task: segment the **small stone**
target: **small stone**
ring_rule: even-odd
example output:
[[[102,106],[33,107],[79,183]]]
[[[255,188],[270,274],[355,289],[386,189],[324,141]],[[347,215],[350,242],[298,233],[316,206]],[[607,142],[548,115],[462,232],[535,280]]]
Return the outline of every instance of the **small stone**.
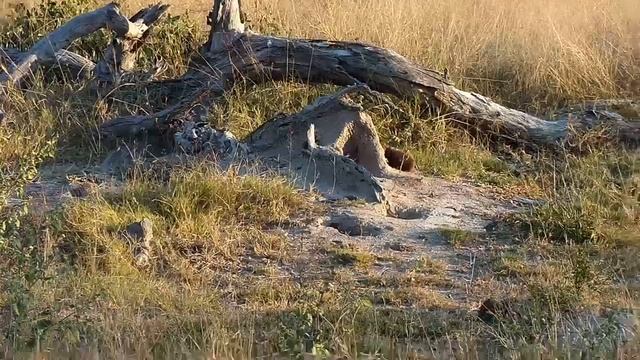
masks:
[[[395,251],[402,252],[409,252],[414,250],[414,247],[410,245],[404,244],[399,242],[396,242],[388,244],[388,248]]]
[[[142,221],[133,223],[128,226],[126,230],[126,236],[132,240],[134,249],[134,259],[136,266],[143,267],[149,265],[151,240],[153,239],[153,225],[151,221],[145,218]]]
[[[343,234],[351,236],[378,236],[382,233],[383,229],[370,221],[358,217],[349,213],[342,213],[334,215],[327,223],[327,226],[334,228]]]
[[[136,266],[141,267],[145,267],[149,265],[150,251],[150,249],[146,246],[142,246],[138,248],[137,248],[135,252],[134,259]]]
[[[151,221],[145,218],[142,221],[133,223],[128,226],[126,230],[127,235],[132,239],[145,244],[150,242],[153,237],[153,226]]]

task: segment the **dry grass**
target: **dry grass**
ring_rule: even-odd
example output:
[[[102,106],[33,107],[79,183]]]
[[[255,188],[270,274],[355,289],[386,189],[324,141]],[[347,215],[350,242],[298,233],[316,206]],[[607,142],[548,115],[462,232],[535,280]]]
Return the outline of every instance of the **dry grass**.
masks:
[[[412,102],[399,103],[410,117],[408,124],[384,112],[372,114],[384,142],[412,149],[423,173],[457,179],[467,179],[543,199],[546,203],[515,219],[526,231],[509,235],[520,240],[517,254],[501,256],[486,277],[487,288],[470,289],[489,294],[506,294],[528,299],[529,317],[487,327],[466,314],[459,302],[443,295],[440,289],[464,285],[451,283],[446,264],[426,257],[402,266],[400,274],[378,274],[378,255],[365,248],[295,247],[277,228],[290,224],[291,218],[311,212],[308,198],[281,180],[214,172],[205,163],[177,170],[167,179],[137,172],[120,193],[101,192],[47,214],[2,213],[0,272],[0,325],[5,346],[39,350],[83,347],[116,358],[135,353],[142,357],[171,357],[176,354],[248,358],[276,353],[297,356],[307,352],[355,357],[364,354],[402,358],[427,353],[439,359],[461,351],[470,358],[496,357],[529,358],[568,356],[540,338],[560,329],[560,323],[542,323],[582,308],[628,308],[636,305],[640,292],[620,286],[620,279],[638,275],[640,161],[636,153],[600,146],[586,146],[583,154],[525,154],[496,146],[449,125],[444,118],[430,119]],[[364,41],[391,48],[425,66],[447,71],[460,87],[480,92],[514,107],[545,115],[566,104],[605,98],[638,98],[640,94],[640,17],[636,0],[447,1],[443,0],[243,0],[254,30],[290,36]],[[0,126],[0,199],[5,200],[36,176],[43,163],[73,163],[84,171],[113,147],[98,137],[95,128],[105,120],[120,113],[151,111],[164,103],[134,87],[121,87],[110,104],[95,98],[86,87],[50,73],[37,74],[29,92],[12,93],[4,106],[9,121]],[[330,86],[313,87],[289,83],[270,83],[259,87],[236,86],[214,110],[210,122],[242,136],[279,112],[295,112],[317,96],[335,90]],[[138,66],[147,68],[160,58],[171,65],[164,77],[174,77],[184,71],[190,56],[207,34],[202,26],[211,2],[182,2],[173,3],[173,13],[189,12],[193,18],[171,18],[158,28],[151,44],[143,48]],[[76,0],[46,5],[40,13],[22,16],[1,35],[2,45],[24,48],[65,19],[93,6],[90,1]],[[143,271],[132,264],[131,249],[118,231],[144,216],[154,220],[157,240],[150,268]],[[73,45],[75,50],[92,57],[109,39],[103,33]],[[474,247],[475,236],[453,230],[444,234],[454,245]],[[138,0],[125,2],[129,10],[144,4]],[[485,349],[493,340],[502,346]],[[625,351],[633,355],[635,342]]]
[[[384,0],[322,0],[248,0],[243,3],[252,27],[262,32],[301,37],[364,41],[391,48],[426,66],[441,70],[447,68],[453,79],[465,88],[477,91],[519,108],[546,112],[561,104],[589,99],[616,98],[640,94],[639,64],[640,54],[640,17],[635,0],[606,1],[588,0],[517,2],[505,0],[465,0],[454,2],[443,0],[409,0],[390,3]],[[186,12],[201,23],[210,9],[209,2],[179,1],[168,0],[174,14]],[[125,1],[125,8],[136,9],[147,3],[137,0]]]
[[[541,1],[517,2],[505,0],[465,0],[453,2],[442,0],[410,0],[391,2],[383,0],[322,0],[246,0],[244,4],[253,27],[259,31],[299,37],[365,41],[390,48],[426,66],[440,70],[447,68],[453,79],[464,88],[475,90],[513,106],[538,112],[546,112],[561,104],[591,99],[616,98],[640,94],[640,17],[635,0],[605,1],[595,0]],[[208,11],[209,3],[181,2],[175,5],[179,11],[188,10],[199,15]]]
[[[277,258],[286,255],[287,245],[282,237],[262,231],[269,227],[276,227],[284,221],[293,221],[297,213],[308,207],[308,203],[301,194],[297,193],[283,180],[276,179],[268,181],[257,177],[239,177],[232,173],[218,175],[211,164],[203,163],[185,170],[171,169],[172,174],[167,183],[144,177],[132,179],[121,192],[71,204],[64,211],[65,222],[71,227],[76,250],[81,259],[91,261],[84,265],[96,271],[106,266],[117,266],[130,263],[130,251],[126,251],[118,229],[124,229],[128,224],[146,218],[155,221],[158,241],[170,241],[159,247],[167,253],[157,254],[158,270],[163,269],[177,257],[186,257],[190,263],[169,266],[168,270],[181,268],[196,277],[210,266],[224,267],[225,263],[219,260],[233,260],[248,252],[256,256]]]

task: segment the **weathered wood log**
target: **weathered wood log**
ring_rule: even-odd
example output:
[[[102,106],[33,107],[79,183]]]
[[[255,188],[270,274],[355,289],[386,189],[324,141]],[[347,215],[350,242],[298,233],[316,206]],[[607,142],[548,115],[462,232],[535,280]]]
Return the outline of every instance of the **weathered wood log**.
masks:
[[[242,21],[241,14],[241,5],[240,0],[214,0],[213,8],[207,18],[207,24],[211,26],[211,29],[208,42],[208,51],[215,52],[223,50],[227,46],[231,45],[246,29]]]
[[[105,51],[102,59],[96,66],[95,76],[97,81],[106,86],[117,84],[120,80],[123,73],[133,70],[135,62],[137,50],[143,45],[145,40],[149,35],[157,22],[166,12],[170,5],[158,3],[141,10],[129,19],[129,23],[146,29],[139,36],[119,37],[114,38],[112,43]]]
[[[52,61],[55,57],[56,52],[64,48],[79,38],[92,33],[102,28],[109,28],[118,38],[139,39],[143,37],[148,28],[144,21],[131,22],[121,14],[119,8],[114,2],[98,9],[75,17],[59,28],[39,40],[19,62],[9,68],[4,74],[0,75],[0,84],[4,85],[11,84],[18,84],[23,77],[30,73],[35,65],[42,62]]]
[[[83,56],[73,52],[61,48],[60,50],[56,51],[53,58],[44,61],[40,64],[50,68],[56,67],[63,69],[70,73],[73,78],[84,78],[89,76],[93,71],[95,67],[95,63]],[[27,53],[11,48],[2,48],[0,51],[0,63],[4,66],[14,66],[22,61],[27,55]]]
[[[296,40],[250,34],[246,34],[236,40],[228,52],[210,54],[206,61],[220,72],[229,84],[238,78],[249,79],[257,83],[273,79],[278,80],[293,79],[310,83],[330,83],[341,85],[364,83],[374,90],[410,99],[419,98],[434,111],[445,115],[458,123],[515,141],[547,146],[555,146],[567,139],[572,129],[584,131],[600,125],[611,126],[618,140],[625,143],[640,143],[640,126],[636,123],[620,121],[608,123],[603,117],[602,122],[562,119],[555,121],[545,120],[501,105],[482,95],[457,89],[439,73],[421,68],[395,52],[378,47],[346,42]]]
[[[224,90],[219,84],[213,83],[208,86],[202,85],[194,88],[191,92],[179,98],[178,102],[157,113],[138,115],[124,116],[116,118],[102,125],[100,131],[106,136],[110,138],[133,137],[143,132],[153,130],[164,131],[170,122],[185,116],[187,112],[194,104],[201,103],[212,103],[212,97],[218,96],[223,94]]]
[[[88,78],[95,68],[95,63],[85,57],[73,52],[63,49],[56,51],[53,61],[44,64],[50,67],[54,66],[64,68],[71,74],[73,78]]]
[[[640,144],[640,123],[617,118],[613,122],[610,117],[589,118],[577,117],[564,117],[555,121],[542,119],[501,105],[482,95],[458,89],[441,74],[435,71],[425,69],[390,50],[360,43],[294,39],[258,35],[247,32],[241,33],[240,9],[237,1],[215,0],[210,43],[205,46],[204,65],[190,74],[190,81],[199,76],[216,79],[217,87],[229,88],[239,79],[260,83],[272,80],[296,80],[308,83],[331,83],[339,85],[367,84],[371,89],[409,99],[419,99],[434,112],[443,115],[457,123],[482,132],[505,138],[512,142],[526,145],[555,147],[565,142],[574,131],[586,131],[599,126],[609,126],[614,138],[624,144]],[[121,123],[118,127],[108,122],[102,129],[106,135],[133,134],[137,131],[144,131],[161,124],[171,117],[150,115],[160,120],[158,124],[146,121],[142,127],[139,121],[134,123],[135,131],[123,130],[122,119],[114,120]],[[223,42],[217,36],[230,31],[234,36],[223,36]],[[118,128],[118,133],[112,132],[113,128]]]
[[[566,141],[573,131],[586,131],[597,126],[610,126],[614,137],[622,143],[640,144],[640,125],[625,120],[610,122],[605,118],[594,121],[577,118],[554,121],[542,119],[501,105],[484,96],[458,89],[438,72],[424,69],[391,50],[358,43],[290,39],[244,33],[231,43],[225,50],[206,54],[207,71],[214,70],[220,86],[230,87],[237,79],[248,80],[258,83],[273,80],[296,80],[308,83],[331,83],[343,86],[362,83],[366,84],[374,90],[409,99],[419,98],[433,111],[446,116],[459,124],[507,139],[511,142],[528,145],[556,147]],[[105,134],[118,136],[108,131],[114,126],[109,124],[102,128]],[[136,130],[147,130],[138,126]]]
[[[0,58],[1,58],[3,62],[18,62],[25,55],[24,52],[14,48],[0,48]]]

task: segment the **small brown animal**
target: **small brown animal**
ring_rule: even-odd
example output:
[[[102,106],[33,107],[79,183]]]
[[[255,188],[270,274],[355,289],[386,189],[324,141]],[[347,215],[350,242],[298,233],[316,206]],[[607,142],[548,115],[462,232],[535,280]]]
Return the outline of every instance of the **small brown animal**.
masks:
[[[385,152],[385,157],[389,166],[396,169],[407,172],[413,172],[415,169],[415,160],[413,156],[407,151],[392,147],[386,147]]]
[[[478,310],[478,318],[484,322],[489,323],[496,321],[502,321],[506,319],[520,319],[521,317],[522,306],[515,303],[510,299],[496,300],[489,298],[483,302]]]
[[[488,323],[494,321],[501,311],[501,304],[493,299],[489,298],[482,303],[478,311],[478,317],[483,321]]]

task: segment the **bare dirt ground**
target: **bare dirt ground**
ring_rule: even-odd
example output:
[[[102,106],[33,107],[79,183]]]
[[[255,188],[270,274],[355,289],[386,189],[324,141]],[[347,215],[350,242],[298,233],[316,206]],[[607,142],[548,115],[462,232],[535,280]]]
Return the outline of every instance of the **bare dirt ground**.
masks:
[[[482,248],[475,244],[456,248],[447,237],[448,232],[458,233],[462,236],[485,237],[491,232],[486,230],[499,217],[518,208],[513,203],[499,199],[497,195],[468,183],[457,183],[435,178],[401,178],[384,182],[388,202],[383,205],[363,205],[359,206],[337,205],[331,206],[329,214],[323,224],[308,228],[309,237],[314,238],[355,244],[377,256],[395,258],[398,263],[403,264],[395,268],[383,263],[378,264],[380,272],[400,272],[407,271],[407,264],[414,264],[422,258],[428,258],[445,265],[446,276],[454,284],[465,284],[451,288],[440,289],[448,297],[469,305],[474,302],[466,288],[473,283],[476,270],[474,259]]]
[[[329,288],[347,286],[350,290],[369,294],[372,304],[380,308],[402,309],[407,308],[433,309],[440,319],[476,318],[479,305],[488,298],[503,296],[518,287],[511,278],[497,277],[492,261],[519,246],[517,236],[512,229],[503,229],[501,217],[525,209],[535,200],[510,198],[491,188],[462,181],[456,182],[437,178],[409,175],[381,181],[387,200],[380,205],[353,201],[330,201],[318,196],[316,202],[326,210],[319,218],[293,220],[291,224],[282,224],[266,230],[286,236],[292,248],[292,256],[277,260],[260,257],[245,256],[229,272],[222,275],[217,286],[233,300],[235,292],[242,291],[234,286],[239,283],[264,284],[276,293],[283,284],[299,284]],[[101,173],[99,167],[83,168],[69,164],[47,166],[41,169],[39,178],[27,187],[26,192],[31,206],[39,211],[48,211],[73,198],[82,198],[100,189],[117,190],[121,183]],[[588,344],[609,322],[610,316],[589,314],[583,318],[575,319],[567,329],[571,345]],[[637,325],[630,314],[616,314],[620,340],[631,339],[635,336]]]
[[[480,259],[509,245],[510,239],[497,230],[499,218],[522,208],[525,200],[506,199],[489,187],[435,178],[408,175],[381,181],[385,191],[386,201],[380,205],[353,201],[330,201],[317,199],[327,209],[324,215],[316,219],[309,219],[286,228],[276,228],[271,231],[284,232],[298,251],[289,264],[279,264],[286,276],[299,277],[303,272],[316,278],[324,278],[340,266],[326,258],[335,255],[335,249],[347,249],[346,253],[355,259],[344,259],[345,265],[359,262],[358,253],[365,257],[365,275],[405,277],[413,272],[418,264],[427,261],[422,266],[432,267],[437,265],[438,270],[430,271],[439,278],[431,288],[456,304],[470,311],[477,307],[487,294],[473,292],[473,288],[483,270]],[[32,207],[39,212],[51,210],[72,198],[82,198],[99,189],[117,190],[121,183],[100,172],[100,168],[81,168],[71,163],[44,167],[38,179],[27,186],[26,194]],[[298,269],[296,264],[301,264],[305,269]]]

